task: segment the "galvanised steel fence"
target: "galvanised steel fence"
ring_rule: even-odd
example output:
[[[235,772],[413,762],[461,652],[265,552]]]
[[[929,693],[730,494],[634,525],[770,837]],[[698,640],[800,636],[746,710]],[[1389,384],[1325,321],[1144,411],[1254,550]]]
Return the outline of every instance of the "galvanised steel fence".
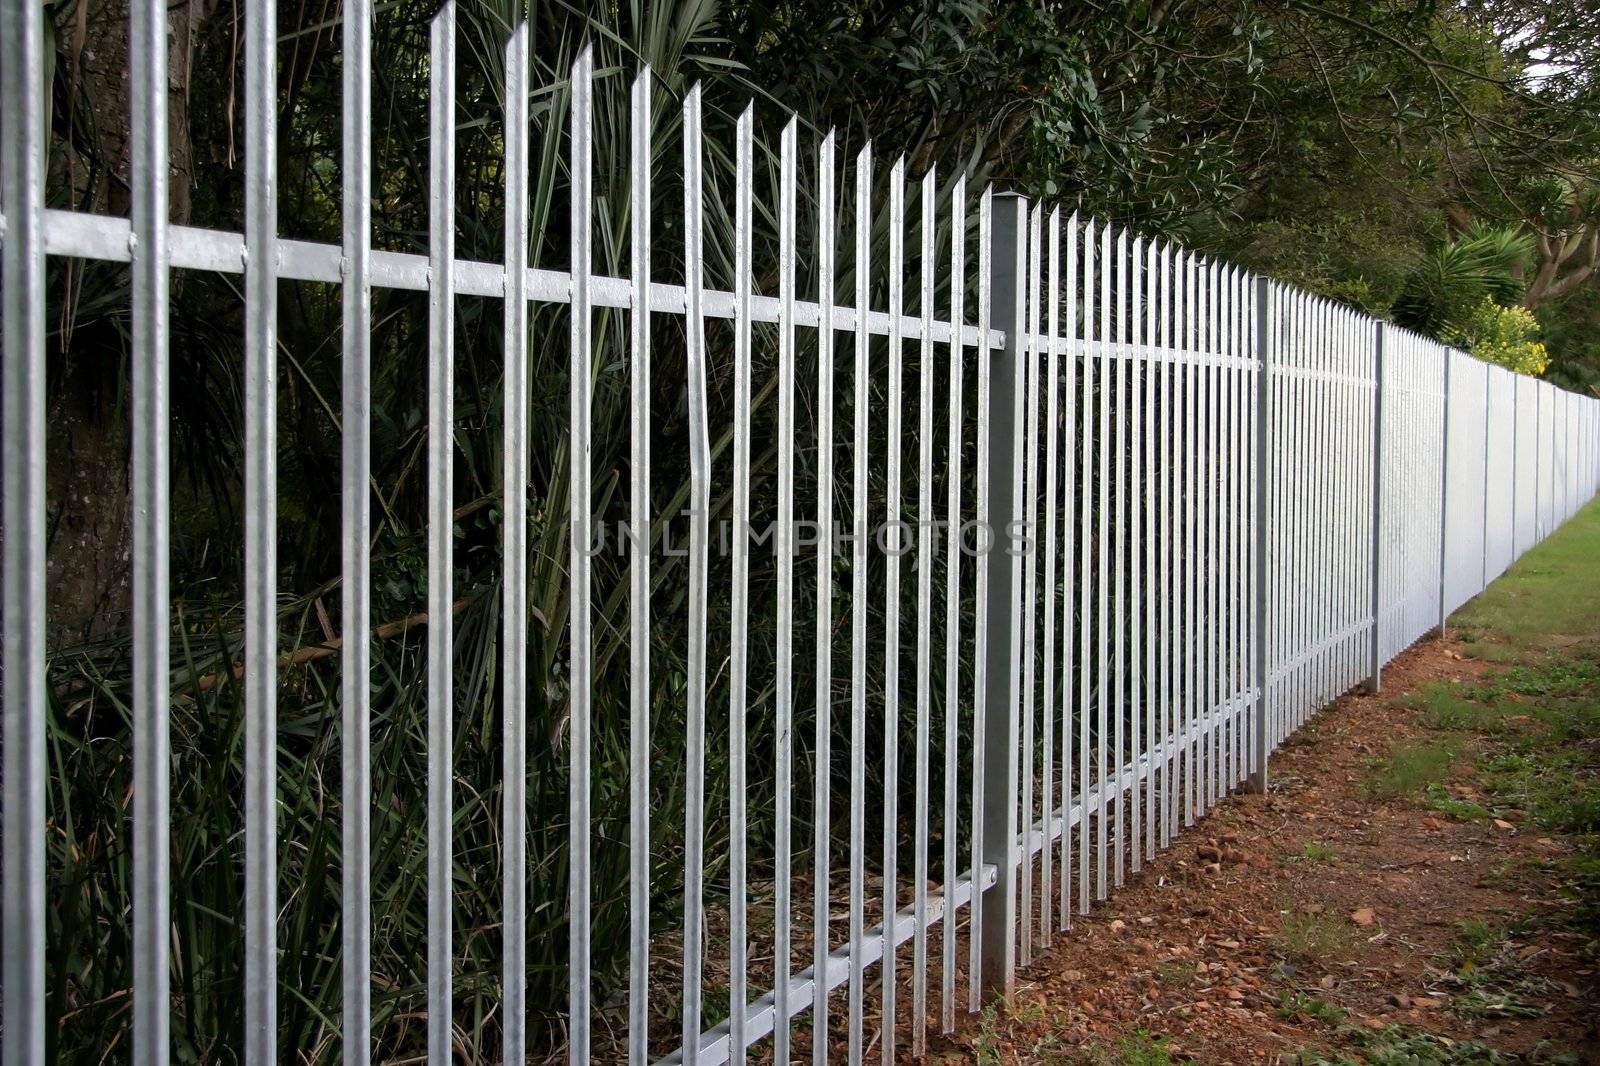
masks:
[[[530,305],[570,307],[570,766],[567,1056],[707,1064],[763,1056],[892,1056],[978,1004],[1235,787],[1266,788],[1267,755],[1321,706],[1364,682],[1572,514],[1600,485],[1600,406],[1168,242],[927,173],[908,214],[905,163],[880,171],[868,146],[854,156],[851,210],[841,214],[835,137],[803,155],[795,121],[782,128],[774,167],[758,182],[753,111],[740,117],[733,147],[736,234],[732,291],[707,289],[702,279],[705,141],[698,88],[682,99],[683,284],[652,280],[652,81],[642,70],[632,89],[631,248],[628,277],[592,272],[591,58],[579,58],[570,80],[571,264],[558,271],[528,263],[528,25],[517,26],[505,50],[505,261],[464,261],[454,255],[454,5],[437,13],[431,45],[431,224],[426,256],[371,247],[368,0],[352,0],[344,15],[343,244],[281,239],[274,204],[274,7],[246,3],[246,197],[242,233],[168,224],[163,5],[131,3],[132,217],[123,219],[45,209],[41,6],[7,0],[3,51],[4,369],[4,1050],[7,1064],[44,1061],[45,885],[44,286],[47,255],[126,263],[131,271],[133,560],[133,1061],[167,1062],[170,1042],[169,580],[168,283],[173,269],[242,275],[246,364],[244,1019],[235,1044],[245,1063],[269,1064],[304,1050],[277,1046],[276,344],[279,282],[328,283],[343,288],[343,1057],[356,1064],[372,1055],[369,639],[371,290],[377,286],[428,293],[429,603],[434,619],[451,614],[453,306],[466,295],[500,301],[504,317],[504,485],[527,485]],[[686,598],[687,637],[681,693],[688,725],[681,893],[666,923],[651,883],[652,779],[680,769],[651,765],[651,552],[634,547],[628,570],[629,937],[624,1038],[596,1035],[591,909],[596,892],[592,847],[592,389],[605,366],[632,383],[628,527],[657,530],[664,516],[651,494],[651,315],[682,321],[690,476]],[[528,497],[512,491],[504,496],[502,1059],[529,1059],[525,882]],[[452,708],[450,626],[428,633],[428,914],[426,1059],[452,1060]],[[752,477],[753,351],[767,346],[776,370],[772,476]],[[705,791],[708,720],[727,720],[728,834],[709,839]],[[760,197],[776,216],[775,295],[754,292],[753,213]],[[731,326],[734,394],[707,395],[708,322]],[[708,586],[719,543],[731,551],[731,617],[711,646]],[[630,316],[627,350],[608,351],[590,328],[600,308]],[[773,617],[776,655],[753,677],[749,617]],[[771,825],[753,826],[745,803],[755,774],[775,796]],[[711,528],[713,479],[731,480],[731,535]],[[874,197],[886,186],[889,255],[873,261]],[[816,385],[807,410],[795,402],[802,346]],[[772,702],[773,731],[746,732],[754,699]],[[773,603],[752,603],[751,566],[772,574]],[[812,276],[799,276],[796,235],[812,228]],[[813,452],[813,493],[796,489],[799,452]],[[725,672],[728,707],[708,706],[713,674]],[[776,516],[766,557],[753,513]],[[653,1001],[682,1023],[652,1032]],[[813,663],[811,692],[795,686],[798,662]],[[815,211],[799,214],[802,174]]]

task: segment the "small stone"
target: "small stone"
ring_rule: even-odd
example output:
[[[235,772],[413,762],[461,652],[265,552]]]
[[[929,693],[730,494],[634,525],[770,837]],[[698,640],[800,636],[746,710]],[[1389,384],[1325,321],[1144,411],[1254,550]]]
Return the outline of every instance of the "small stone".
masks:
[[[1350,917],[1355,924],[1362,926],[1369,926],[1373,925],[1376,919],[1375,912],[1372,907],[1362,907],[1353,912]]]
[[[1336,981],[1332,973],[1322,977],[1319,983],[1322,988],[1332,990],[1336,985]]]
[[[1511,822],[1497,818],[1493,822],[1496,828],[1508,831],[1512,831],[1515,827]]]
[[[1387,998],[1388,1002],[1392,1005],[1402,1009],[1409,1009],[1413,1002],[1409,996],[1403,993],[1391,993]]]

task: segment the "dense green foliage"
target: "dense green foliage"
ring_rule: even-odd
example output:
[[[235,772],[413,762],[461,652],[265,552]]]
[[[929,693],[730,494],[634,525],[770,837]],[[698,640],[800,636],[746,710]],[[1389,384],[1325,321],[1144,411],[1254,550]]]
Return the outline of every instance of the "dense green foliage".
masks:
[[[1413,0],[1188,0],[685,3],[536,6],[533,19],[533,262],[566,263],[565,74],[583,42],[597,48],[595,265],[614,274],[628,268],[626,82],[645,61],[655,70],[657,279],[682,276],[678,103],[691,82],[704,80],[708,107],[707,282],[726,286],[732,249],[730,118],[754,95],[765,153],[788,110],[800,116],[805,158],[826,128],[839,130],[841,161],[871,137],[879,160],[905,154],[912,179],[937,164],[942,198],[960,171],[1166,236],[1445,336],[1466,337],[1483,300],[1534,306],[1558,381],[1588,385],[1600,376],[1600,283],[1580,271],[1593,260],[1599,132],[1593,0],[1455,5]],[[126,528],[125,523],[126,275],[111,265],[52,262],[52,626],[56,633],[52,712],[50,1006],[63,1059],[126,1040],[128,967]],[[242,454],[240,304],[235,278],[183,273],[174,279],[172,380],[175,440],[173,708],[175,1040],[184,1061],[231,1061],[243,1013],[240,962],[241,781],[240,604]],[[396,623],[374,647],[374,1000],[381,1053],[415,1053],[422,1033],[424,905],[423,551],[427,494],[424,301],[418,293],[373,293],[374,623]],[[499,1038],[501,324],[498,301],[459,301],[456,401],[456,939],[458,1043],[466,1060],[493,1057]],[[561,308],[537,307],[529,338],[534,377],[529,596],[530,996],[545,1045],[557,1046],[565,980],[567,323]],[[318,1062],[337,1055],[339,1036],[338,657],[305,655],[280,671],[281,1043]],[[334,288],[307,284],[282,288],[279,476],[282,649],[315,649],[338,631],[340,300]],[[234,0],[172,4],[175,220],[237,230],[242,210],[242,6]],[[53,0],[52,204],[120,213],[126,206],[125,33],[120,5]],[[337,242],[340,233],[339,11],[279,4],[279,206],[284,235]],[[627,657],[625,563],[606,556],[596,561],[596,953],[602,1009],[615,1017],[626,950]],[[427,0],[383,4],[374,32],[374,244],[420,252],[427,235]],[[502,41],[520,6],[512,0],[462,0],[458,110],[458,255],[493,260],[502,256]],[[657,559],[652,691],[657,934],[673,935],[683,845],[683,574],[679,559]],[[596,315],[596,516],[619,518],[627,468],[625,317]],[[657,319],[653,491],[663,514],[681,507],[687,479],[681,323]],[[812,664],[773,662],[770,564],[758,564],[753,587],[751,736],[771,737],[773,671],[793,668],[797,694],[813,691]],[[711,841],[726,836],[726,678],[717,675],[707,790]],[[727,326],[711,326],[713,402],[720,418],[732,389]],[[760,867],[772,815],[772,774],[755,767],[750,794]],[[65,594],[94,560],[66,535],[89,527],[108,568],[86,597]],[[757,482],[772,470],[770,389],[755,399]],[[757,216],[757,289],[773,292],[772,218]],[[712,570],[714,628],[729,617],[725,562]],[[813,350],[801,353],[802,411],[817,404]],[[670,971],[656,1003],[664,1041],[674,1027]],[[815,498],[815,455],[802,447],[798,492]],[[711,891],[727,890],[723,848],[712,846]],[[773,346],[760,336],[756,382],[769,382]],[[800,270],[814,278],[813,229],[805,225]],[[800,736],[796,779],[809,780],[811,738]],[[885,746],[877,714],[869,737],[874,773]],[[713,517],[729,505],[719,476]],[[816,640],[804,611],[798,645]],[[1528,77],[1535,54],[1552,72]],[[815,217],[808,183],[800,214]]]

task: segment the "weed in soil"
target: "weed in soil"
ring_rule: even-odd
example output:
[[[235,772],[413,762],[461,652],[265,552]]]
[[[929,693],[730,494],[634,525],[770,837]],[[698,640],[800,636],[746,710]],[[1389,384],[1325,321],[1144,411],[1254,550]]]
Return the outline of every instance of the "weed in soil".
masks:
[[[1337,855],[1333,848],[1325,842],[1314,840],[1306,843],[1303,847],[1299,858],[1312,863],[1326,863],[1335,861]]]
[[[1308,1019],[1334,1024],[1343,1021],[1347,1015],[1346,1011],[1325,1001],[1299,991],[1282,992],[1276,1012],[1277,1016],[1287,1021],[1294,1021]]]
[[[1455,1040],[1398,1026],[1390,1026],[1376,1032],[1351,1025],[1340,1031],[1346,1045],[1353,1051],[1353,1055],[1340,1054],[1330,1058],[1314,1052],[1302,1052],[1299,1059],[1301,1066],[1438,1066],[1511,1066],[1522,1063],[1577,1063],[1576,1056],[1542,1056],[1526,1058],[1504,1054],[1480,1042]]]
[[[1324,963],[1348,961],[1355,953],[1356,947],[1361,941],[1358,930],[1347,918],[1322,914],[1302,913],[1289,913],[1284,919],[1276,939],[1276,944],[1280,953],[1291,959]]]
[[[1108,1045],[1100,1044],[1091,1049],[1089,1061],[1097,1066],[1173,1066],[1174,1060],[1168,1039],[1153,1036],[1146,1030],[1141,1029]]]

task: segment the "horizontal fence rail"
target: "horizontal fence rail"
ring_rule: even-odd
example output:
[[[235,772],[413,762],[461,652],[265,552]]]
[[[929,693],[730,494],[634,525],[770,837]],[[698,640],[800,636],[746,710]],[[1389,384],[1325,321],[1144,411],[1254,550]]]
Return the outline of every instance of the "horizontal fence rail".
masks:
[[[371,480],[372,291],[426,293],[427,603],[433,620],[451,617],[456,314],[464,299],[497,301],[505,339],[498,724],[504,782],[494,811],[501,845],[500,972],[473,978],[494,1000],[501,1060],[739,1063],[765,1040],[778,1061],[924,1054],[929,1031],[980,1005],[1238,786],[1266,790],[1268,755],[1325,704],[1365,682],[1561,524],[1600,489],[1600,405],[1159,238],[876,157],[829,134],[807,148],[792,118],[770,152],[747,108],[725,145],[706,132],[699,88],[673,99],[643,69],[625,92],[630,171],[598,175],[591,160],[597,97],[618,91],[583,53],[566,84],[570,259],[565,269],[530,264],[528,25],[505,43],[503,262],[457,258],[454,180],[455,9],[447,0],[432,24],[429,228],[425,253],[372,248],[368,3],[346,11],[341,244],[282,238],[273,196],[276,93],[271,5],[246,4],[246,188],[241,233],[170,225],[166,210],[164,6],[136,0],[135,130],[131,219],[45,208],[40,5],[8,4],[3,79],[4,511],[4,1061],[44,1062],[47,809],[43,434],[47,256],[129,264],[132,318],[134,586],[132,986],[135,1061],[168,1060],[172,666],[169,543],[168,282],[173,270],[241,275],[246,347],[243,684],[245,1016],[226,1042],[255,1065],[307,1051],[277,1046],[282,897],[278,805],[277,339],[280,285],[338,285],[343,303],[341,655],[341,1053],[348,1064],[401,1052],[373,978]],[[451,625],[430,624],[426,644],[426,942],[410,945],[426,975],[426,1035],[415,1054],[441,1066],[455,1058],[454,753],[458,740]],[[529,765],[528,692],[546,685],[530,653],[530,569],[549,552],[565,560],[563,767]],[[567,791],[564,899],[529,896],[529,775],[559,773]],[[530,1024],[528,913],[555,906],[567,914],[561,1035]],[[566,317],[565,424],[533,424],[534,346],[560,342],[541,306]],[[650,204],[662,158],[682,183],[681,275],[665,281]],[[600,491],[594,397],[616,386],[626,395],[626,477]],[[630,200],[627,275],[598,272],[594,205],[603,194]],[[725,288],[706,283],[708,197],[730,197],[734,221]],[[597,628],[614,624],[626,646],[622,706],[598,698]],[[565,481],[540,487],[528,457],[533,432],[563,437]],[[603,954],[590,933],[611,897],[626,901],[625,951]],[[630,769],[616,801],[591,761],[599,745],[620,745]],[[632,536],[615,590],[596,566],[619,520]],[[682,398],[686,419],[665,426],[650,405],[666,389]],[[683,823],[664,832],[653,814],[665,795],[682,797]],[[682,488],[662,493],[660,454],[682,457]],[[656,549],[681,510],[676,557]],[[683,645],[663,649],[655,630],[670,620]],[[657,754],[668,727],[682,762]],[[676,139],[660,154],[665,111]]]

